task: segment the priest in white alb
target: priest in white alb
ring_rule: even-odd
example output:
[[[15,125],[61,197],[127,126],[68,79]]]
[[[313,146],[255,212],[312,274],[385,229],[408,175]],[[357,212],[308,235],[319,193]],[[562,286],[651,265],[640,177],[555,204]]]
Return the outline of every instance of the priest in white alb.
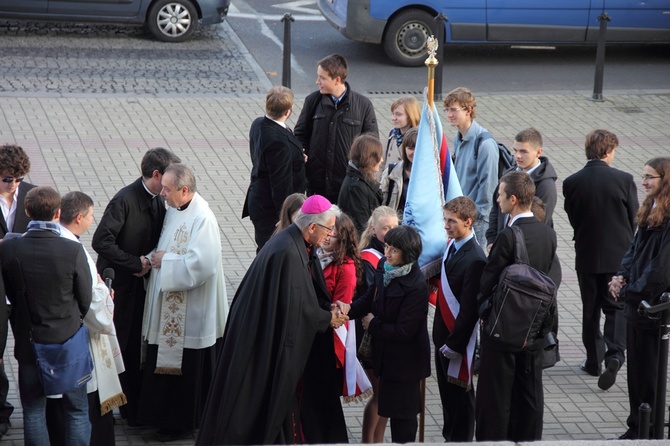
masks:
[[[148,281],[142,333],[146,348],[144,352],[144,368],[138,422],[159,428],[157,435],[158,441],[170,441],[182,438],[189,438],[198,426],[209,388],[223,334],[228,311],[228,305],[222,268],[220,230],[216,219],[207,202],[197,192],[194,172],[183,164],[171,164],[162,175],[162,194],[168,207],[158,245],[150,256],[152,268]]]

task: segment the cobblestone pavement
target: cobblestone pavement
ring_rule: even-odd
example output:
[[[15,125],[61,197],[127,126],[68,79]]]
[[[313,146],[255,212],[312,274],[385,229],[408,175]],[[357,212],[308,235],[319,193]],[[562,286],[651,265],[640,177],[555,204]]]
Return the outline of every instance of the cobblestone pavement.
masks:
[[[0,21],[0,52],[2,59],[0,93],[33,94],[45,93],[60,94],[82,94],[195,95],[264,93],[270,82],[260,82],[248,60],[245,49],[237,43],[235,33],[227,33],[228,24],[201,27],[190,41],[179,43],[166,43],[155,40],[140,27],[113,25],[97,25]]]
[[[224,26],[220,39],[210,39],[202,50],[242,55],[231,59],[230,79],[237,79],[232,92],[204,88],[193,98],[178,91],[162,76],[150,92],[142,89],[151,83],[137,73],[139,90],[116,88],[103,92],[104,82],[88,74],[77,81],[72,74],[96,56],[113,74],[117,67],[104,57],[106,51],[131,51],[144,36],[133,34],[124,37],[108,36],[109,42],[96,41],[96,52],[86,45],[89,37],[69,31],[41,34],[37,31],[18,39],[23,30],[0,30],[0,49],[4,58],[0,69],[0,142],[16,142],[26,149],[33,162],[29,178],[32,183],[55,186],[59,191],[82,190],[94,197],[97,219],[114,193],[139,175],[139,160],[147,147],[168,146],[195,170],[201,194],[208,200],[219,221],[228,295],[230,299],[255,254],[251,222],[240,218],[250,167],[248,152],[248,128],[253,118],[262,115],[267,79],[262,78]],[[555,219],[564,276],[559,295],[561,362],[544,374],[545,394],[544,439],[562,441],[613,439],[624,431],[627,411],[625,364],[615,384],[608,392],[597,389],[597,379],[578,370],[585,353],[581,343],[581,312],[571,239],[572,232],[563,209],[561,180],[584,165],[583,142],[585,133],[602,126],[617,133],[621,142],[613,165],[639,177],[644,162],[654,156],[667,155],[670,142],[670,92],[645,92],[642,85],[638,94],[606,94],[604,103],[590,101],[587,94],[576,92],[511,95],[478,94],[478,121],[508,146],[517,130],[533,125],[543,133],[545,152],[557,169],[559,198]],[[23,445],[21,411],[16,384],[17,366],[12,356],[13,342],[11,338],[5,357],[11,381],[10,400],[16,407],[12,429],[1,444]],[[432,377],[427,381],[425,441],[440,443],[441,408],[436,383]],[[131,428],[116,418],[117,445],[158,445],[151,428]],[[344,406],[352,444],[360,441],[362,404]],[[379,95],[371,97],[383,132],[391,127],[388,110],[394,97]],[[21,55],[23,38],[60,42],[49,51]],[[179,62],[186,73],[184,87],[197,89],[195,73],[188,64],[211,64],[204,56]],[[154,46],[164,64],[174,64],[178,57],[166,55],[174,47],[143,41],[140,51],[150,54],[143,45]],[[47,63],[55,64],[45,74],[58,81],[58,94],[52,94],[38,75]],[[80,55],[60,62],[54,52],[65,45]],[[16,79],[21,88],[7,89],[8,79]],[[19,61],[26,66],[24,74],[10,66]],[[95,224],[82,242],[89,247]],[[7,64],[4,57],[8,48],[15,53]],[[299,97],[293,118],[297,118],[303,97]],[[195,439],[170,444],[191,445]],[[454,130],[445,125],[445,130],[451,139]],[[221,76],[203,69],[208,77]]]

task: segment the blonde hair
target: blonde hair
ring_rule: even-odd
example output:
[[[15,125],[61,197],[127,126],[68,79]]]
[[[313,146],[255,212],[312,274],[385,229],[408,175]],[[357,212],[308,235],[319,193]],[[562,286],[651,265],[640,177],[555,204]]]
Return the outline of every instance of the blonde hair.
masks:
[[[413,128],[418,126],[421,114],[420,106],[418,100],[413,96],[404,96],[394,101],[391,106],[391,112],[393,112],[398,106],[402,105],[407,115],[410,128]]]
[[[361,235],[359,245],[359,251],[367,248],[371,241],[374,236],[371,228],[379,223],[382,218],[389,217],[394,217],[398,218],[397,212],[393,209],[387,206],[378,206],[372,213],[369,219],[365,229]]]

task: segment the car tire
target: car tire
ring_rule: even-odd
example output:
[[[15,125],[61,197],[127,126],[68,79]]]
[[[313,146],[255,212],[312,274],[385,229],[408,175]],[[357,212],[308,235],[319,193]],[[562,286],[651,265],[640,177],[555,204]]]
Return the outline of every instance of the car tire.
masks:
[[[193,3],[188,0],[157,0],[151,7],[148,13],[147,20],[147,26],[152,35],[159,40],[167,42],[181,42],[190,38],[198,27],[198,13]]]
[[[429,36],[437,34],[437,24],[432,15],[424,10],[411,9],[402,12],[391,19],[384,35],[383,43],[384,49],[388,57],[394,62],[403,66],[422,66],[427,56],[426,40]]]

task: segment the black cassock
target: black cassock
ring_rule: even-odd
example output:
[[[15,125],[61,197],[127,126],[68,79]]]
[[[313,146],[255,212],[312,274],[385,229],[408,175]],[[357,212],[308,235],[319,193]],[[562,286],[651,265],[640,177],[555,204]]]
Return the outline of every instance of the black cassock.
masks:
[[[232,302],[225,330],[223,347],[218,363],[197,441],[198,445],[224,444],[237,445],[264,444],[292,444],[301,442],[299,400],[299,385],[316,334],[328,330],[332,313],[320,307],[310,273],[307,247],[298,227],[292,225],[268,241],[252,263],[241,283]]]

